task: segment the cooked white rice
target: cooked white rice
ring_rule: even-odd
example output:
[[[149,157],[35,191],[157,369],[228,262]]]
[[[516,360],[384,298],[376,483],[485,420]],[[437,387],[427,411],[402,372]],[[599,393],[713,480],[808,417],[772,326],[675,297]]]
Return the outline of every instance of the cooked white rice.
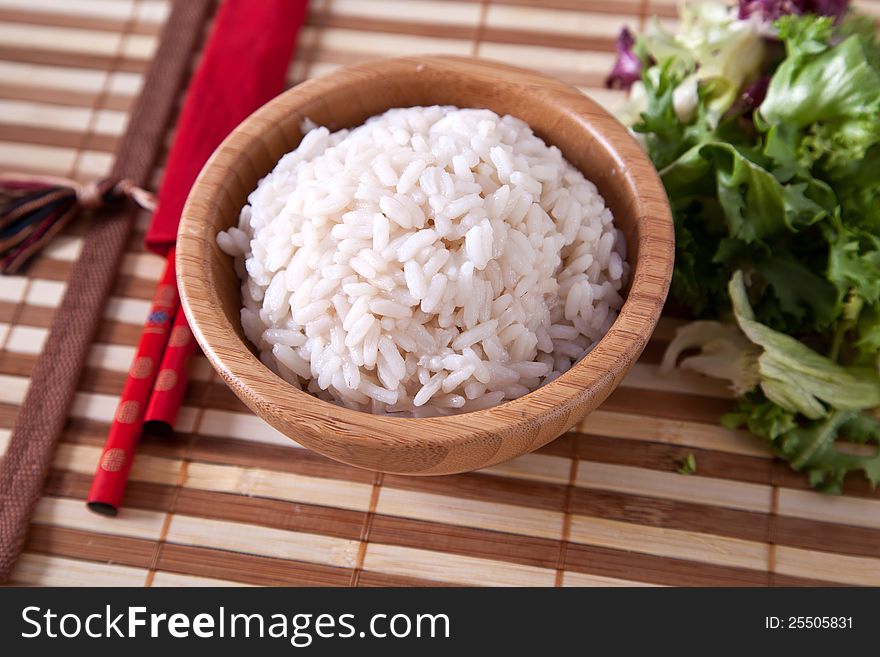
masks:
[[[232,256],[243,287],[242,327],[264,364],[288,382],[323,399],[367,412],[427,416],[483,409],[525,394],[565,372],[607,332],[623,302],[620,292],[628,274],[624,240],[597,189],[552,146],[547,146],[522,120],[485,110],[435,106],[392,109],[352,130],[333,132],[312,125],[297,149],[283,157],[272,172],[261,180],[241,212],[239,225],[217,235],[219,247]]]

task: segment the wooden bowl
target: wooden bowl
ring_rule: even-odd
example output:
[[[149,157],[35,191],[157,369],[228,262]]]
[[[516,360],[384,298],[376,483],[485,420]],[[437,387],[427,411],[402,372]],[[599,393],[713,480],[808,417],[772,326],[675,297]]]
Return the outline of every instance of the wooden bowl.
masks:
[[[177,273],[183,306],[198,343],[221,377],[253,412],[288,437],[330,458],[372,470],[420,475],[457,473],[495,464],[537,449],[566,431],[606,399],[640,355],[659,318],[671,278],[674,241],[670,212],[664,189],[648,158],[626,129],[598,105],[572,87],[532,72],[482,60],[454,57],[408,57],[348,67],[290,89],[251,115],[216,150],[194,185],[183,212],[177,248]],[[301,121],[306,117],[333,130],[359,125],[367,118],[394,107],[436,104],[486,108],[523,119],[544,140],[559,147],[566,158],[598,186],[626,238],[632,274],[628,295],[616,322],[589,354],[558,379],[522,397],[490,409],[453,416],[418,419],[377,416],[333,405],[292,387],[259,362],[240,325],[240,283],[233,270],[233,260],[216,246],[216,233],[237,223],[239,212],[258,180],[270,171],[282,155],[294,149],[302,138]]]

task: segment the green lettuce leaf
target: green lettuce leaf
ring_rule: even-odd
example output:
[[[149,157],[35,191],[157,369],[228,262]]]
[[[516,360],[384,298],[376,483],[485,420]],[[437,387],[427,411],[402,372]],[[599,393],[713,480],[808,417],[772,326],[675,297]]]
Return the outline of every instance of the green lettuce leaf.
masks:
[[[821,221],[836,208],[836,199],[827,184],[815,179],[794,179],[784,184],[757,162],[760,156],[724,142],[708,141],[690,148],[659,172],[670,198],[676,228],[677,258],[672,290],[674,297],[687,304],[697,317],[716,314],[726,307],[727,271],[744,267],[764,282],[768,291],[755,307],[760,321],[777,328],[803,330],[831,325],[839,312],[837,288],[821,276],[827,264],[827,249],[821,232],[802,241],[802,246],[796,251],[788,245],[792,233],[802,231]]]
[[[837,234],[831,237],[831,247],[827,277],[842,290],[854,289],[859,296],[871,305],[880,301],[880,235],[871,234],[861,230],[838,226]]]
[[[844,367],[817,353],[795,338],[772,329],[756,321],[749,303],[742,272],[736,271],[730,283],[729,292],[737,324],[750,342],[764,349],[757,361],[761,388],[767,398],[788,410],[800,413],[810,419],[822,418],[829,414],[825,404],[841,410],[862,410],[880,406],[880,377],[875,370]]]
[[[779,323],[790,326],[794,323],[800,326],[808,326],[829,327],[839,315],[838,291],[825,277],[808,267],[799,259],[791,255],[784,256],[777,250],[775,255],[756,261],[753,265],[754,270],[767,284],[768,290],[773,294],[773,302],[768,306],[779,311]],[[763,313],[756,311],[757,315],[768,315],[773,311],[765,307]]]
[[[834,22],[831,17],[818,15],[799,16],[794,14],[778,18],[775,25],[777,29],[779,39],[783,41],[788,58],[809,55],[814,55],[826,51],[830,46],[834,31]]]
[[[858,118],[875,114],[880,106],[880,74],[869,62],[859,37],[853,35],[840,44],[815,54],[809,51],[793,53],[781,64],[772,77],[766,96],[757,113],[760,123],[765,125],[780,124],[803,128],[818,122],[847,118]]]
[[[846,225],[858,227],[876,235],[880,234],[880,173],[880,143],[870,148],[862,159],[856,159],[838,166],[829,178],[842,210],[840,214]],[[876,119],[880,124],[880,115]]]
[[[873,367],[880,372],[880,303],[861,308],[859,316],[856,322],[855,337],[852,341],[852,348],[855,353],[852,360],[863,367]]]
[[[880,44],[878,40],[876,19],[868,15],[851,12],[836,28],[837,33],[842,37],[855,36],[860,39],[867,58],[873,68],[880,70]]]
[[[773,75],[765,98],[755,116],[756,126],[766,133],[765,153],[779,163],[779,174],[788,175],[816,168],[818,172],[833,176],[836,170],[858,161],[880,140],[880,72],[872,62],[876,50],[862,33],[853,34],[837,45],[831,46],[831,25],[828,19],[812,17],[789,18],[779,22],[781,38],[785,40],[788,55]]]
[[[673,95],[676,88],[687,74],[687,65],[679,59],[669,59],[662,65],[649,68],[643,76],[645,99],[645,108],[633,130],[644,135],[645,144],[655,166],[660,170],[679,158],[690,146],[699,141],[698,131],[678,119],[674,108]]]
[[[870,148],[880,140],[880,126],[874,113],[863,116],[848,117],[813,124],[805,130],[797,147],[797,159],[800,166],[808,169],[817,164],[824,171],[832,171],[862,159]]]
[[[855,411],[836,411],[825,418],[813,421],[804,420],[757,393],[739,400],[736,410],[722,417],[722,424],[731,429],[745,426],[753,434],[766,439],[773,452],[786,460],[793,469],[807,472],[811,485],[824,492],[841,493],[846,474],[861,471],[873,486],[880,484],[880,421],[866,414]],[[846,447],[844,442],[874,446],[873,453],[858,454]]]
[[[754,435],[774,441],[780,436],[799,426],[796,414],[769,401],[759,392],[740,397],[737,401],[737,409],[721,417],[721,424],[727,428],[734,429],[744,426]]]
[[[874,487],[880,482],[880,448],[870,457],[839,451],[835,441],[842,435],[848,438],[854,438],[863,443],[872,442],[880,444],[880,423],[866,415],[853,411],[838,410],[822,421],[806,424],[790,430],[782,435],[779,441],[779,449],[794,469],[807,471],[812,485],[822,491],[840,493],[845,475],[851,471],[862,470]]]
[[[702,147],[699,152],[714,165],[717,182],[717,193],[729,225],[730,235],[747,243],[772,236],[786,230],[793,232],[817,222],[826,215],[826,209],[809,197],[806,192],[810,183],[802,182],[783,185],[768,171],[744,156],[741,151],[730,144],[713,142]]]

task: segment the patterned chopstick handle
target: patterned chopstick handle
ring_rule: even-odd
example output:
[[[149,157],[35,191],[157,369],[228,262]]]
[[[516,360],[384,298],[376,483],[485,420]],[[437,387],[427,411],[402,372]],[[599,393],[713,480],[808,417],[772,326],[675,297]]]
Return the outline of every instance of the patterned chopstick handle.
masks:
[[[167,435],[172,433],[186,390],[188,379],[187,364],[196,348],[196,342],[188,325],[182,307],[178,307],[171,332],[148,403],[144,419],[144,431],[157,435]]]
[[[121,503],[134,456],[136,446],[142,433],[145,410],[159,370],[159,364],[167,343],[173,319],[179,306],[179,297],[175,279],[174,249],[169,252],[164,272],[156,291],[115,415],[87,498],[88,507],[96,512],[108,515],[115,515]]]

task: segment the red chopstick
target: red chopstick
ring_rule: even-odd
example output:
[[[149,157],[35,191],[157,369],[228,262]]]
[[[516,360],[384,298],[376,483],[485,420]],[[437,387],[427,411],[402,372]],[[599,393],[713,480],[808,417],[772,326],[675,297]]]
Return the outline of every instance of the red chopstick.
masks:
[[[188,326],[182,307],[178,307],[170,335],[148,403],[144,419],[144,432],[155,435],[169,435],[173,432],[178,413],[184,398],[188,381],[187,363],[196,349],[196,342]]]
[[[159,363],[163,356],[173,320],[179,308],[179,296],[175,278],[174,249],[172,249],[156,292],[108,435],[87,499],[88,507],[93,511],[107,515],[115,515],[121,503],[137,445],[142,433],[144,413],[159,370]]]

